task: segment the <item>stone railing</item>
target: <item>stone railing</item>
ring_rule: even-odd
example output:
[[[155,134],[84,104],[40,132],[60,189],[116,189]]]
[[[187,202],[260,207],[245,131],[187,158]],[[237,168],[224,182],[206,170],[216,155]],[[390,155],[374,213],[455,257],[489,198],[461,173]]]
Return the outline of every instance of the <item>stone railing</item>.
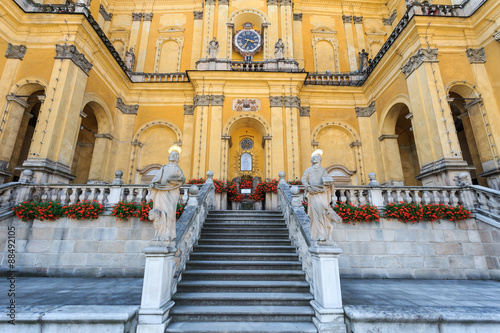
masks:
[[[20,185],[20,183],[9,183],[5,184],[0,184],[0,220],[9,217],[13,215],[12,208],[21,200],[18,200],[16,192]]]
[[[344,86],[356,86],[360,85],[365,77],[364,73],[361,74],[357,73],[338,73],[334,74],[330,73],[309,73],[305,81],[305,85],[321,85]]]
[[[135,72],[131,74],[131,78],[132,82],[138,83],[142,82],[149,83],[162,83],[169,82],[169,83],[173,82],[177,83],[182,82],[190,82],[188,76],[185,72],[173,73],[141,73]]]
[[[464,194],[465,200],[470,200],[467,204],[474,206],[477,219],[495,226],[500,229],[500,191],[495,190],[481,186],[474,185],[469,187],[468,191]]]

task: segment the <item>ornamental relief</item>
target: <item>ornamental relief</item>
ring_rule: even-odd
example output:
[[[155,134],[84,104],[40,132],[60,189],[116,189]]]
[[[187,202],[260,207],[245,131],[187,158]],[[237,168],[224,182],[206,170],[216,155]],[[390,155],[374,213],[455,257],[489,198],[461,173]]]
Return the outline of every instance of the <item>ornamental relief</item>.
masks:
[[[245,98],[243,99],[234,99],[233,102],[233,110],[236,111],[241,111],[245,112],[254,111],[260,111],[261,107],[261,101],[258,99],[251,99]]]

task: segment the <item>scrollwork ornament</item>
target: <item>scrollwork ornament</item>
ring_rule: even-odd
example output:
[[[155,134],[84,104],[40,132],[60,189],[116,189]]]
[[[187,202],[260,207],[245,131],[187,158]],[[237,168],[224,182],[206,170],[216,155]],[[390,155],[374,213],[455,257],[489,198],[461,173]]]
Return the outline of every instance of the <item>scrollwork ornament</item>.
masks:
[[[204,19],[203,18],[203,11],[193,11],[195,21],[196,20]]]
[[[270,96],[270,106],[273,107],[283,107],[283,100],[282,96]]]
[[[437,56],[438,54],[438,48],[430,48],[428,49],[420,49],[414,54],[416,55],[411,56],[407,63],[404,64],[401,69],[406,76],[406,78],[418,68],[419,68],[422,63],[427,62],[438,62]]]
[[[484,48],[474,49],[470,48],[466,50],[466,54],[468,59],[471,64],[482,64],[486,62],[486,54]]]
[[[200,106],[208,106],[210,102],[210,96],[208,95],[195,95],[193,99],[193,103],[195,107]]]
[[[361,16],[353,16],[353,20],[354,24],[362,24],[363,20],[363,17]]]
[[[344,23],[352,23],[353,16],[344,15],[342,16],[343,22]]]
[[[285,107],[294,108],[299,108],[300,106],[300,98],[295,96],[285,96],[284,101]]]
[[[194,115],[194,105],[184,105],[184,115]]]
[[[77,50],[76,46],[72,45],[64,44],[56,44],[56,54],[55,59],[68,59],[72,60],[74,64],[81,68],[87,75],[93,66],[85,57],[84,55]]]
[[[136,115],[138,111],[139,105],[135,104],[136,105],[129,105],[125,104],[121,98],[117,98],[116,107],[118,109],[123,113],[126,114],[132,114]]]
[[[8,43],[8,47],[6,51],[5,57],[11,59],[18,59],[22,60],[27,50],[26,46],[22,44],[18,45],[14,45],[10,43]]]
[[[141,21],[143,16],[143,14],[141,13],[132,13],[132,20],[135,21]]]
[[[223,106],[223,104],[225,96],[223,95],[212,95],[211,98],[211,102],[212,106]]]
[[[357,117],[370,117],[376,110],[375,101],[372,101],[368,107],[356,107],[355,110]]]
[[[498,42],[500,42],[500,31],[497,31],[493,36],[494,39]]]
[[[310,106],[301,106],[299,109],[299,113],[301,117],[310,117]]]
[[[302,18],[303,14],[301,13],[294,13],[293,16],[293,20],[296,21],[302,21]]]

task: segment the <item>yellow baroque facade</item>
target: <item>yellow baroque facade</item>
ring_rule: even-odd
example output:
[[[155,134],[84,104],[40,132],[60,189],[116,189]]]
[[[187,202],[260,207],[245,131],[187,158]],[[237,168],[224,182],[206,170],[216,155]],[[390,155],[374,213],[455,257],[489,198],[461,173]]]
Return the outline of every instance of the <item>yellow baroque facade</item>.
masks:
[[[201,178],[211,169],[219,180],[245,176],[273,179],[283,170],[289,179],[300,178],[314,150],[323,149],[323,165],[339,184],[367,185],[371,171],[376,173],[379,183],[434,186],[455,185],[458,173],[468,172],[473,183],[500,189],[499,146],[500,142],[500,2],[493,0],[443,0],[439,1],[371,0],[342,1],[336,0],[157,0],[94,0],[65,3],[25,0],[4,0],[0,8],[0,74],[0,183],[18,179],[23,169],[33,169],[37,182],[53,183],[111,182],[120,169],[125,183],[148,183],[161,165],[168,163],[168,149],[175,144],[182,148],[180,164],[187,178]]]

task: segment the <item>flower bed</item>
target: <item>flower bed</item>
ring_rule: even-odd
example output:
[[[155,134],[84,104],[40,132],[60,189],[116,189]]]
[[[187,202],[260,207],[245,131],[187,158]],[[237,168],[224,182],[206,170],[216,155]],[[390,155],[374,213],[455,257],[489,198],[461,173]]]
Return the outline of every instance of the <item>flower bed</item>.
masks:
[[[89,220],[93,220],[97,219],[100,214],[104,211],[104,206],[96,201],[90,201],[86,200],[81,202],[66,206],[63,207],[64,215],[71,219],[79,220],[83,220],[87,219]]]
[[[249,198],[255,201],[260,201],[264,200],[266,192],[267,193],[271,193],[269,192],[275,193],[277,192],[277,188],[279,181],[275,179],[273,179],[273,180],[265,182],[259,183],[256,187],[256,188],[254,192]]]
[[[389,203],[386,207],[385,216],[389,218],[395,218],[403,222],[411,222],[413,223],[421,221],[435,221],[443,219],[454,221],[464,220],[470,218],[470,212],[461,206],[454,207],[452,206],[441,204],[433,204],[421,205],[413,203],[405,203],[402,202],[398,203]]]

